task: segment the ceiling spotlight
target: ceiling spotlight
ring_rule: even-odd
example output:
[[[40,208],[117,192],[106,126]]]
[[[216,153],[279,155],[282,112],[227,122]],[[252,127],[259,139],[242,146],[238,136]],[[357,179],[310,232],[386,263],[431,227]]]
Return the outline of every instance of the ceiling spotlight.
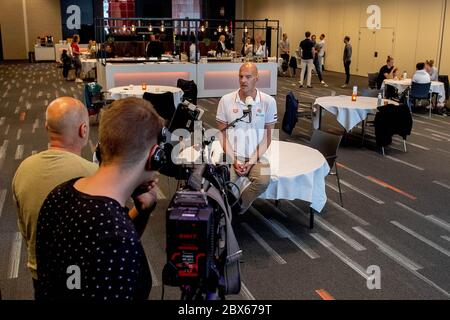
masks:
[[[225,32],[228,33],[228,26],[225,26]]]
[[[244,32],[247,33],[248,31],[248,29],[246,25],[244,25]]]
[[[126,25],[123,25],[122,27],[122,31],[125,32],[126,32],[126,28],[127,30]]]
[[[164,23],[162,20],[161,25],[160,31],[163,32],[165,31],[165,28]]]
[[[218,31],[220,34],[222,32],[222,28],[219,24]]]
[[[203,32],[205,31],[205,27],[203,25],[200,27],[200,31]]]
[[[131,28],[131,32],[135,32],[136,29],[134,24],[133,26],[132,24]]]
[[[148,29],[151,33],[153,29],[151,23],[148,27]]]

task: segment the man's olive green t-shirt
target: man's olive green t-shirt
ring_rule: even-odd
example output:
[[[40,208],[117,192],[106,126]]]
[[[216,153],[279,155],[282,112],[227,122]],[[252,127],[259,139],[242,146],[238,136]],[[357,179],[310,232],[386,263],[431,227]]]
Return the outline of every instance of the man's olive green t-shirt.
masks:
[[[18,216],[18,226],[20,231],[27,242],[28,256],[28,266],[32,273],[33,278],[37,279],[37,270],[35,249],[37,222],[41,206],[48,195],[55,187],[67,181],[77,177],[83,177],[92,175],[98,168],[97,164],[90,162],[75,154],[67,151],[57,150],[47,150],[31,156],[21,163],[17,170],[13,179],[12,186],[13,196],[17,204]]]

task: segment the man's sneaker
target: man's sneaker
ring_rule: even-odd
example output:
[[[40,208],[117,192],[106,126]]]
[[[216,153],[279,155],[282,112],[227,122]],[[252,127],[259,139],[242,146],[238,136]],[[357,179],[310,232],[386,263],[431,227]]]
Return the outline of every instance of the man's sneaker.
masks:
[[[83,83],[83,80],[79,78],[78,78],[74,81],[77,83]]]
[[[343,88],[347,88],[347,84],[344,84],[340,87]]]
[[[311,86],[307,86],[307,88],[314,88]]]
[[[321,81],[321,83],[324,87],[328,87],[328,83],[327,85],[324,81]]]
[[[303,85],[301,84],[300,83],[299,88],[303,88]]]

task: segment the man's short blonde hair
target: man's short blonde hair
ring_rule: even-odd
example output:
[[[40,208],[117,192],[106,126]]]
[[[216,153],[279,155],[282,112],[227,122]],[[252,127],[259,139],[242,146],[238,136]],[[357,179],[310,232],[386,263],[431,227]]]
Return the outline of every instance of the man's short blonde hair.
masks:
[[[163,126],[163,120],[157,113],[149,101],[138,98],[130,97],[113,102],[110,108],[103,113],[100,123],[99,132],[99,139],[102,163],[103,164],[119,163],[127,168],[135,164],[144,157],[157,142],[160,133]]]

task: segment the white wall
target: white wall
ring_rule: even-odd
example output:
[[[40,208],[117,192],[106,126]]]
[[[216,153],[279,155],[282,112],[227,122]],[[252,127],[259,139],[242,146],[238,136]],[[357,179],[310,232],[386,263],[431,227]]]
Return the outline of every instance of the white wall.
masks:
[[[414,71],[416,62],[428,59],[433,59],[437,62],[439,58],[444,4],[446,0],[380,0],[318,0],[314,1],[294,0],[244,0],[244,15],[246,19],[262,19],[266,18],[280,20],[283,32],[287,32],[291,43],[291,53],[297,48],[299,43],[304,37],[304,31],[310,31],[317,36],[325,32],[327,43],[327,53],[326,68],[333,71],[344,72],[342,63],[343,39],[345,35],[351,36],[353,48],[353,56],[351,70],[353,74],[357,74],[358,58],[360,54],[374,54],[367,52],[358,52],[359,38],[359,31],[361,27],[366,27],[366,22],[369,15],[365,12],[369,4],[375,4],[380,6],[382,27],[394,29],[395,34],[392,54],[395,58],[396,64],[401,70],[405,70],[410,74]],[[444,29],[444,38],[440,70],[441,74],[450,72],[450,2],[449,0],[446,12],[447,22]]]
[[[38,36],[45,35],[53,35],[56,42],[60,41],[62,34],[60,4],[60,0],[1,0],[0,18],[0,22],[2,33],[2,43],[4,56],[4,60],[27,59],[28,50],[33,52],[35,40]]]

